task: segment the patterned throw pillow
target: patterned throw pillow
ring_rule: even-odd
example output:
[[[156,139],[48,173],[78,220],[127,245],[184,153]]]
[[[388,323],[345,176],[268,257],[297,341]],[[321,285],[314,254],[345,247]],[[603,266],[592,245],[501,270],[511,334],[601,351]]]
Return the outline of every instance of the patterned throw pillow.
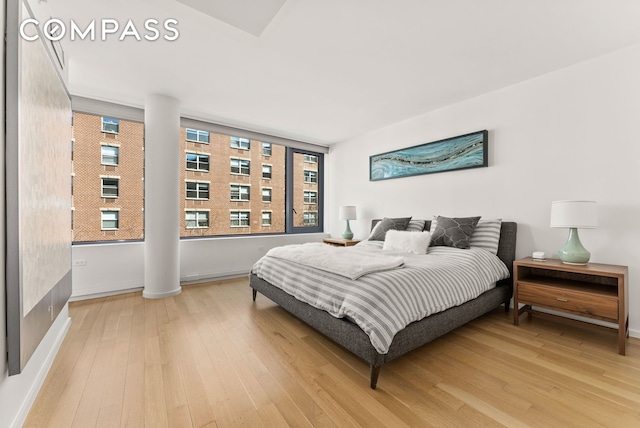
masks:
[[[415,220],[411,219],[409,223],[405,230],[408,231],[417,232],[421,232],[425,230],[425,228],[426,220]]]
[[[482,248],[492,253],[492,254],[497,255],[499,245],[502,219],[486,219],[488,220],[481,219],[478,223],[470,239],[469,244],[470,248]]]
[[[464,249],[468,249],[470,239],[475,229],[480,217],[451,218],[438,216],[435,230],[432,224],[432,228],[431,246],[446,246]]]
[[[384,241],[387,230],[405,230],[411,219],[411,217],[403,218],[387,218],[385,217],[374,227],[368,239],[371,240]]]

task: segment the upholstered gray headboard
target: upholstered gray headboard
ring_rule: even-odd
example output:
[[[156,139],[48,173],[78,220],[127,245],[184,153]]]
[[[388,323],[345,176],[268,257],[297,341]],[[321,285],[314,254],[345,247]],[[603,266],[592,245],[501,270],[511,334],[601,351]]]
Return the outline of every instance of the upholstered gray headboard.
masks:
[[[508,285],[512,288],[513,280],[512,282],[513,274],[513,263],[515,259],[517,230],[517,223],[513,222],[507,222],[503,221],[501,225],[500,239],[499,243],[497,256],[503,261],[509,270],[511,277],[508,279],[503,280],[498,283],[500,285]],[[381,219],[373,219],[371,223],[371,228],[372,230]],[[429,230],[431,225],[431,221],[427,219],[424,230]]]

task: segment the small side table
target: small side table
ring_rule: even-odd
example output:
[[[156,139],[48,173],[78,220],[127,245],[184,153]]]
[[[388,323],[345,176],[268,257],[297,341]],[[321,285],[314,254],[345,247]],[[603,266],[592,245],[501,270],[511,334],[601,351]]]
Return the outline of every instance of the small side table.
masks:
[[[328,244],[334,246],[348,247],[353,246],[360,242],[360,240],[356,240],[352,239],[351,240],[340,238],[324,238],[322,243]]]

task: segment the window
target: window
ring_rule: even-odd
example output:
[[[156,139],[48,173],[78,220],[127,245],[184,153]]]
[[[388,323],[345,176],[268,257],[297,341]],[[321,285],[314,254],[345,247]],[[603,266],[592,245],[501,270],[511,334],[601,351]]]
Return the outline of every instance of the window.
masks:
[[[304,221],[304,225],[307,226],[314,226],[318,225],[318,212],[314,211],[305,211],[303,214]]]
[[[119,227],[119,211],[101,211],[101,230],[117,230]]]
[[[304,161],[305,163],[309,163],[316,164],[317,162],[317,157],[318,156],[305,154],[304,157]]]
[[[250,140],[246,138],[236,137],[231,136],[230,138],[231,148],[235,148],[239,149],[248,150],[250,149]]]
[[[116,146],[107,146],[103,145],[101,148],[101,164],[106,165],[110,165],[117,166],[119,162],[119,148]]]
[[[304,170],[304,182],[307,183],[317,183],[317,172],[315,171],[308,170]]]
[[[185,228],[190,229],[209,228],[209,212],[207,211],[189,210],[185,212]]]
[[[207,125],[184,118],[181,130],[181,157],[175,161],[181,163],[180,180],[181,186],[180,211],[183,217],[189,212],[189,222],[185,222],[186,216],[181,219],[181,237],[188,238],[265,234],[303,233],[322,232],[323,218],[323,154],[287,147],[265,137],[245,138],[239,130],[224,134],[209,131],[209,146],[195,146],[184,138],[187,129],[210,129]],[[197,215],[192,212],[208,211],[208,228],[196,228]],[[306,210],[317,212],[315,219],[304,221],[303,214]],[[305,171],[311,171],[315,182],[305,183]],[[315,157],[316,163],[304,163],[304,154]],[[124,222],[119,230],[126,230]],[[125,145],[118,141],[122,151]],[[125,180],[123,173],[117,172]]]
[[[119,132],[119,119],[112,118],[108,117],[102,117],[101,124],[102,122],[102,126],[101,128],[104,133],[118,134]]]
[[[230,216],[231,227],[246,227],[250,226],[250,212],[246,211],[231,211]]]
[[[237,159],[231,158],[230,160],[231,170],[231,174],[247,175],[251,174],[250,173],[250,160]]]
[[[241,185],[231,185],[231,200],[242,201],[250,201],[250,187]]]
[[[144,240],[144,124],[140,121],[124,119],[116,119],[107,115],[117,113],[93,114],[74,111],[72,124],[73,160],[68,166],[73,176],[73,232],[72,237],[73,245],[81,245],[85,243],[135,241]],[[105,214],[106,218],[102,222],[101,211],[118,213]],[[105,233],[105,230],[117,230],[117,233]],[[184,162],[183,158],[177,158],[176,162]]]
[[[187,128],[186,131],[186,140],[192,142],[198,143],[209,144],[209,132],[200,130]]]
[[[119,179],[115,178],[102,178],[102,198],[117,198],[119,191]]]
[[[209,199],[209,183],[204,182],[186,181],[186,199]]]
[[[304,203],[307,204],[317,204],[317,192],[313,191],[304,191]]]
[[[186,153],[186,169],[190,170],[201,171],[209,171],[209,155],[192,153]]]
[[[262,191],[262,202],[266,203],[270,203],[272,200],[272,189],[270,188],[263,188]]]
[[[262,168],[262,178],[265,179],[271,179],[272,177],[272,166],[270,165],[264,165],[263,163]]]
[[[270,211],[262,211],[262,226],[271,226],[271,220],[272,216]]]

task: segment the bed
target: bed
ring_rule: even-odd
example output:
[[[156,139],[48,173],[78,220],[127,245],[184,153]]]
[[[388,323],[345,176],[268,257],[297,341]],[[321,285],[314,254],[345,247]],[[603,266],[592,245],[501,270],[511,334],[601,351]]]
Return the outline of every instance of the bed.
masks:
[[[381,346],[372,344],[372,338],[349,316],[338,318],[330,313],[302,301],[259,276],[255,271],[255,265],[250,276],[250,285],[254,302],[259,292],[321,333],[369,363],[370,367],[370,388],[376,388],[381,367],[387,362],[391,361],[433,340],[504,304],[504,309],[508,313],[512,294],[512,269],[515,253],[517,224],[513,222],[501,222],[499,229],[499,237],[496,254],[509,271],[510,277],[495,282],[495,286],[483,292],[476,297],[458,305],[410,323],[393,335],[389,345],[381,352]],[[379,220],[375,220],[371,223],[373,229]],[[430,222],[426,221],[425,229],[429,230]]]

